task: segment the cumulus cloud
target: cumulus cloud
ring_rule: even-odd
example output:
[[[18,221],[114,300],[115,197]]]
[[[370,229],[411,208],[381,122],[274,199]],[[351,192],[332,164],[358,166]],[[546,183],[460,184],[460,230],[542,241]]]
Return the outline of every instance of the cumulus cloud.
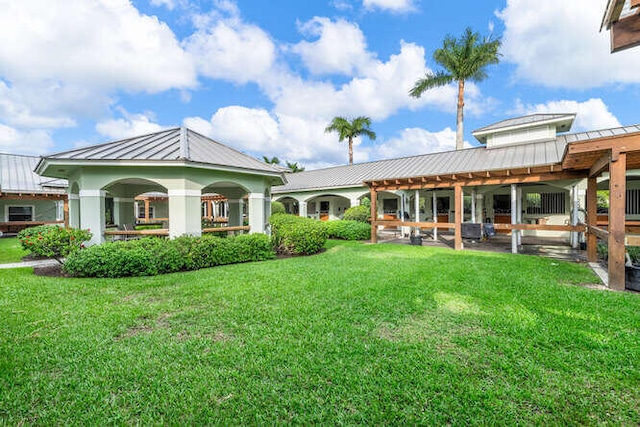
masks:
[[[399,135],[388,140],[381,144],[377,144],[372,147],[372,157],[376,159],[384,159],[411,156],[444,151],[455,150],[456,131],[448,127],[438,132],[433,132],[420,128],[407,128],[402,130]],[[465,146],[470,146],[466,141]]]
[[[300,55],[304,64],[313,74],[336,73],[350,75],[360,69],[371,60],[372,55],[368,52],[364,35],[356,24],[340,19],[334,22],[328,18],[314,17],[313,19],[299,26],[300,33],[308,37],[319,37],[314,42],[302,41],[292,47],[291,51]]]
[[[577,113],[572,131],[584,131],[617,127],[621,126],[620,122],[609,110],[606,104],[599,98],[593,98],[583,102],[572,100],[560,100],[552,101],[542,104],[535,104],[525,105],[518,101],[515,112],[523,115],[538,113]]]
[[[525,81],[550,87],[579,88],[592,88],[614,83],[640,83],[640,57],[634,49],[610,55],[609,32],[598,32],[604,5],[603,0],[539,0],[534,2],[527,0],[508,0],[506,8],[497,12],[497,16],[504,21],[505,29],[501,51],[505,61],[516,64],[516,77]]]
[[[200,73],[208,77],[224,79],[240,83],[260,80],[270,69],[276,60],[276,48],[274,43],[266,32],[257,26],[244,23],[239,17],[235,4],[228,2],[218,2],[225,14],[215,11],[207,15],[198,15],[193,19],[198,30],[183,42],[185,48],[193,57]]]
[[[394,13],[402,13],[414,11],[416,9],[414,0],[363,0],[363,6],[367,9],[376,9],[393,12]]]
[[[188,87],[195,84],[195,72],[189,55],[183,51],[170,28],[155,17],[143,15],[127,0],[100,1],[96,0],[68,0],[57,3],[53,8],[48,0],[34,0],[26,2],[3,2],[3,12],[0,17],[0,73],[12,81],[58,81],[64,84],[76,84],[99,88],[155,92],[177,87]]]
[[[99,134],[115,140],[157,132],[166,128],[154,122],[155,118],[154,114],[149,112],[138,114],[131,114],[122,108],[118,108],[123,118],[105,120],[96,124],[96,130]]]
[[[12,127],[0,123],[0,152],[4,152],[35,155],[41,155],[50,151],[53,146],[53,142],[48,131],[40,130],[36,130],[22,131]]]

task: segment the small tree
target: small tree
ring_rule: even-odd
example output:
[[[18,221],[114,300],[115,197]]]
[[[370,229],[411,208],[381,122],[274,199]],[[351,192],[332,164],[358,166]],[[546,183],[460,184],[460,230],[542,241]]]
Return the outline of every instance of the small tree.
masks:
[[[299,172],[303,172],[305,169],[305,167],[299,166],[297,162],[292,162],[286,161],[286,167],[293,173]]]
[[[281,202],[276,201],[272,201],[271,204],[271,214],[285,214],[286,210],[284,204]]]

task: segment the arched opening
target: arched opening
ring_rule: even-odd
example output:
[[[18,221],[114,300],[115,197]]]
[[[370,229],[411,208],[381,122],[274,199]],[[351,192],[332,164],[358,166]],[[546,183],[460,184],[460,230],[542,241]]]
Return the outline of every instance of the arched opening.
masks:
[[[297,199],[289,196],[277,198],[276,201],[280,202],[284,205],[286,214],[300,215],[300,204]]]
[[[307,200],[307,216],[322,221],[343,219],[345,210],[349,208],[351,204],[349,199],[343,196],[331,194],[326,194],[322,195],[318,195]]]

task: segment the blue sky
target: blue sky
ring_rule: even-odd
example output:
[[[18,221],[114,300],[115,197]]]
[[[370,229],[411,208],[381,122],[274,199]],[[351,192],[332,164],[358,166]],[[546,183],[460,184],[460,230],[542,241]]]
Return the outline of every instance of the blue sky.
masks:
[[[478,145],[470,131],[507,118],[539,112],[578,113],[573,132],[640,123],[640,49],[609,54],[609,33],[598,31],[606,0],[495,0],[446,2],[433,0],[137,0],[32,0],[28,2],[0,0],[0,40],[0,152],[39,155],[184,125],[256,157],[266,155],[297,162],[309,169],[347,163],[347,146],[323,131],[333,116],[371,116],[377,141],[356,141],[355,162],[359,162],[454,149],[456,87],[433,89],[416,101],[406,93],[427,70],[439,70],[431,55],[448,33],[458,37],[466,27],[503,39],[501,64],[488,68],[489,79],[466,87],[465,140],[468,146]]]

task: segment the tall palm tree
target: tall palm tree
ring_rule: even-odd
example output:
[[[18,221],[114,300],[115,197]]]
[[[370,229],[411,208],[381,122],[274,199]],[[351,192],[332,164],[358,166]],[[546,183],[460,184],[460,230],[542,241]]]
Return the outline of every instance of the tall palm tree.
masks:
[[[346,139],[348,140],[349,158],[349,165],[353,165],[353,139],[362,135],[366,136],[372,140],[376,140],[376,134],[370,129],[371,123],[371,118],[364,116],[357,117],[350,121],[344,117],[336,116],[333,119],[330,125],[325,128],[325,133],[333,132],[337,132],[339,136],[339,141],[341,142]]]
[[[499,63],[499,50],[502,40],[489,37],[481,38],[480,34],[467,28],[461,38],[457,39],[450,35],[446,36],[443,42],[443,46],[435,51],[433,55],[434,61],[442,66],[446,70],[433,73],[426,73],[424,77],[416,81],[414,86],[409,93],[412,97],[419,98],[426,90],[447,85],[455,81],[458,83],[457,121],[456,138],[456,149],[463,149],[463,117],[465,80],[478,82],[483,80],[488,76],[485,70],[488,65]]]

